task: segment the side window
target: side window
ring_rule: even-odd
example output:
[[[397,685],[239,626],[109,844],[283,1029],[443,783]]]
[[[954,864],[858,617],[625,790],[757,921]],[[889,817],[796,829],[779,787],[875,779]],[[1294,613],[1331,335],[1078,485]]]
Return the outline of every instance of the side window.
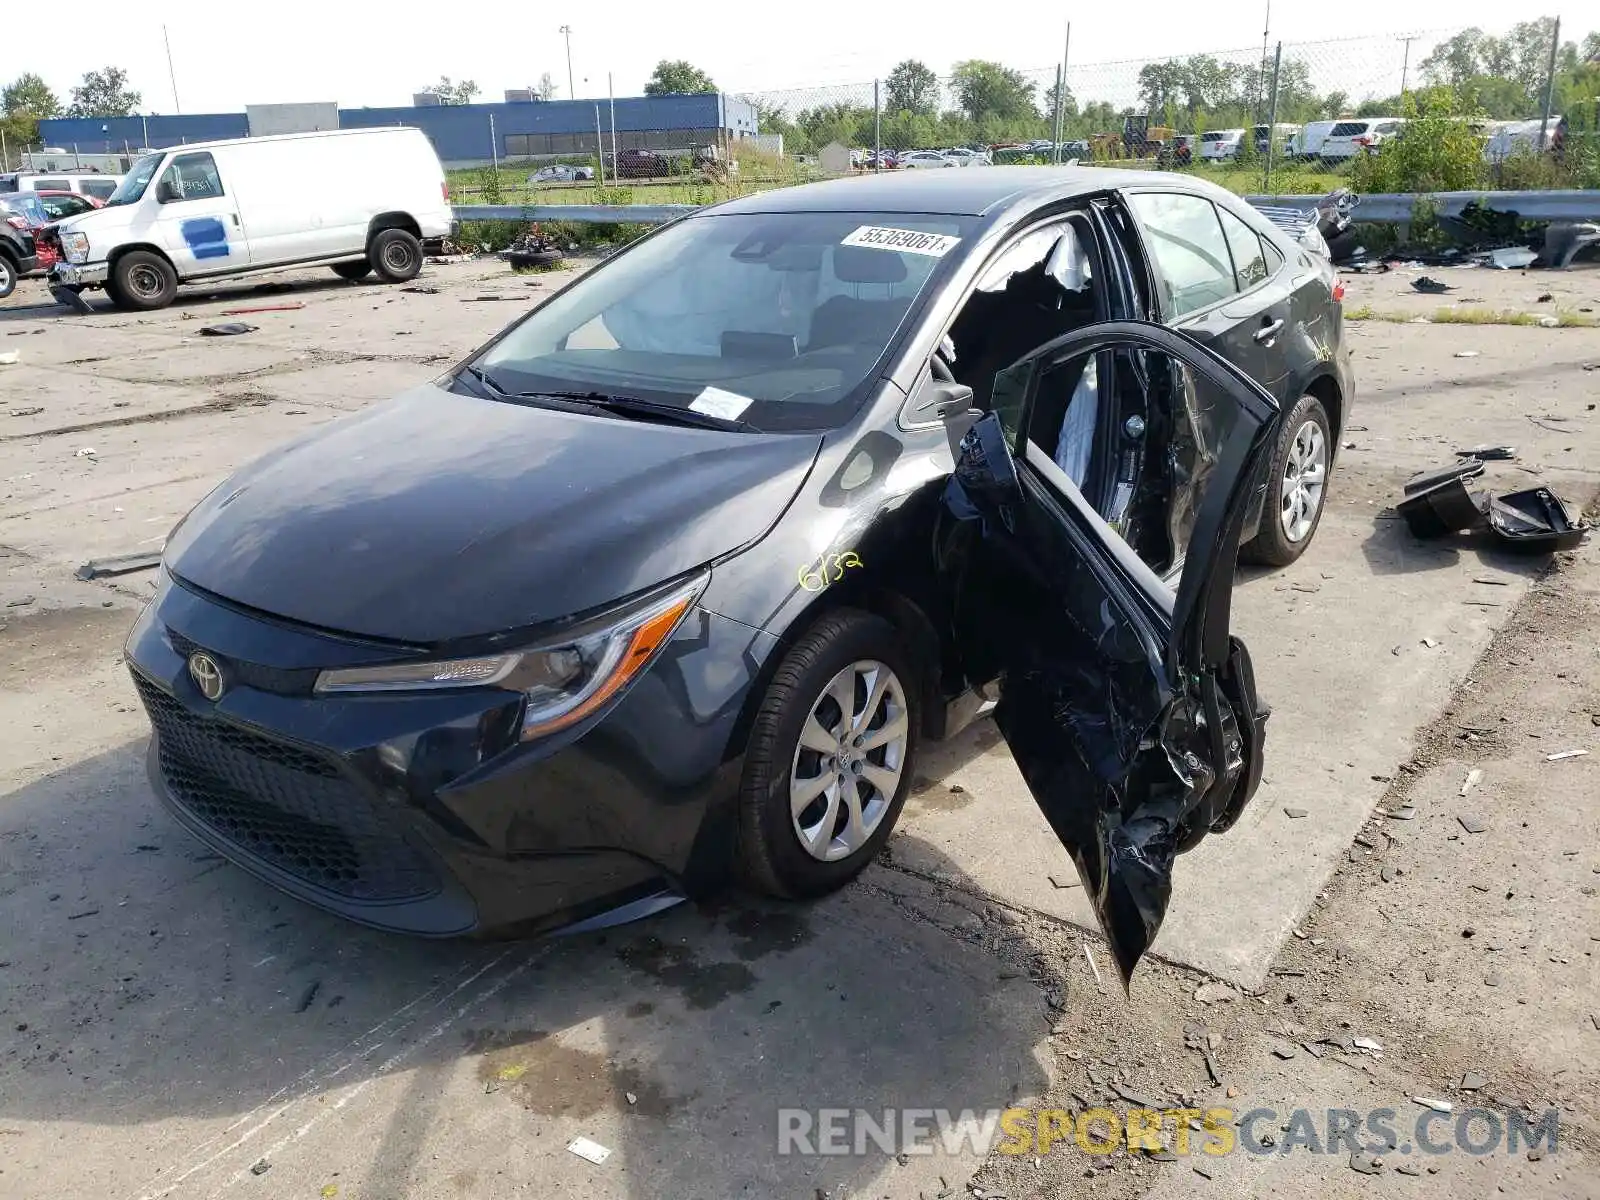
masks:
[[[178,156],[162,176],[157,195],[165,203],[220,197],[224,194],[222,184],[211,154],[206,151]]]
[[[82,193],[100,200],[108,199],[116,190],[117,182],[113,180],[86,180],[81,183]]]
[[[1172,193],[1144,193],[1129,198],[1161,277],[1169,316],[1175,319],[1222,301],[1236,292],[1232,259],[1214,205],[1202,197]]]
[[[1261,237],[1242,220],[1225,208],[1218,205],[1218,211],[1232,256],[1238,291],[1247,291],[1266,280],[1270,273]]]
[[[68,179],[38,178],[33,181],[33,190],[38,191],[59,191],[70,190]]]

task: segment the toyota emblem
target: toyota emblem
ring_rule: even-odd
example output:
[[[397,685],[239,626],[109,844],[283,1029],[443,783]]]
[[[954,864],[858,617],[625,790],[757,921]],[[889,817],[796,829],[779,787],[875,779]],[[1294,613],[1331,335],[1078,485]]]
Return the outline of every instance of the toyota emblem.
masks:
[[[192,679],[203,696],[210,701],[217,701],[224,691],[224,676],[218,663],[210,656],[203,652],[194,652],[188,660],[188,670]]]

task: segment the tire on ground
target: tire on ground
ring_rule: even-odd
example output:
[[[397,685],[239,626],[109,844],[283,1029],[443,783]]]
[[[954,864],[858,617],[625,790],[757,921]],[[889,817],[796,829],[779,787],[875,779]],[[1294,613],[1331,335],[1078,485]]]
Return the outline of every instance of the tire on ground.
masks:
[[[382,280],[392,283],[405,282],[416,277],[421,270],[423,253],[420,241],[405,229],[387,228],[378,231],[369,241],[368,260]]]
[[[169,305],[175,297],[178,284],[176,272],[170,263],[161,255],[145,250],[132,250],[120,256],[113,265],[108,282],[108,290],[118,307],[143,311],[159,309]]]
[[[1301,397],[1285,417],[1278,442],[1269,462],[1267,493],[1263,504],[1261,521],[1254,537],[1240,549],[1240,558],[1246,562],[1280,567],[1287,566],[1297,560],[1314,539],[1326,504],[1333,452],[1332,434],[1326,411],[1318,398],[1309,394]],[[1287,464],[1296,435],[1309,422],[1316,422],[1323,438],[1325,471],[1317,509],[1310,527],[1299,541],[1290,541],[1282,522],[1282,492]]]
[[[365,259],[334,264],[331,268],[335,274],[346,280],[359,280],[371,273],[373,269],[371,262]]]
[[[752,887],[777,897],[798,898],[820,896],[843,886],[873,860],[889,836],[900,814],[914,774],[921,712],[920,682],[914,659],[895,627],[881,617],[856,609],[838,609],[823,616],[787,651],[761,701],[748,741],[739,801],[739,876]],[[906,703],[907,731],[899,784],[873,835],[850,856],[828,863],[815,858],[801,845],[791,814],[790,783],[802,726],[832,679],[847,666],[864,658],[883,662],[898,676]]]
[[[17,266],[8,255],[0,253],[0,298],[8,297],[14,291],[18,281],[19,273]]]

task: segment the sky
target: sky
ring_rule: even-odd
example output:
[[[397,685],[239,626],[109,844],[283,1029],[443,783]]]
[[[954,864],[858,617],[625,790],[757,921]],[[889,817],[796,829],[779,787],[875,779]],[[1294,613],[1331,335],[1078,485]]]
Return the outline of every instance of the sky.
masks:
[[[1267,8],[1159,0],[1130,11],[1112,3],[1077,6],[1026,0],[988,0],[980,6],[869,5],[843,0],[811,0],[800,6],[677,0],[611,0],[602,8],[560,0],[552,4],[475,0],[459,9],[437,4],[381,5],[299,0],[236,4],[174,0],[149,5],[116,0],[77,0],[49,26],[54,34],[0,44],[0,83],[28,70],[39,72],[65,102],[84,72],[113,64],[126,69],[148,112],[239,112],[248,104],[331,100],[344,107],[403,105],[442,74],[477,81],[486,101],[552,74],[564,99],[569,93],[564,23],[570,25],[573,85],[579,97],[604,97],[611,77],[616,95],[638,95],[656,60],[685,58],[706,70],[725,92],[763,92],[872,81],[905,57],[920,59],[942,74],[962,58],[994,59],[1018,68],[1049,68],[1057,61],[1070,19],[1074,91],[1122,72],[1092,64],[1260,46]],[[1483,0],[1360,0],[1291,4],[1278,0],[1270,15],[1272,39],[1298,42],[1369,35],[1369,44],[1325,50],[1330,71],[1349,70],[1357,86],[1397,91],[1403,44],[1394,35],[1426,33],[1411,49],[1413,65],[1431,41],[1468,25],[1500,33],[1514,20],[1536,16]],[[1563,17],[1563,38],[1579,39],[1600,20],[1589,1],[1546,13]],[[168,71],[162,24],[170,40],[176,90]]]

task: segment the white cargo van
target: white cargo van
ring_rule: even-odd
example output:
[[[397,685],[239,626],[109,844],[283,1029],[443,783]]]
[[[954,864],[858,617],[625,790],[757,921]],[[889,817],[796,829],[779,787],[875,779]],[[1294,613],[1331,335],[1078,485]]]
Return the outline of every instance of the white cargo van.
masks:
[[[358,279],[373,271],[390,283],[409,280],[420,272],[426,243],[436,243],[451,231],[451,213],[444,170],[422,130],[399,127],[268,136],[181,146],[139,158],[104,208],[63,221],[58,227],[63,261],[51,270],[51,285],[73,289],[104,287],[118,306],[153,310],[171,303],[179,284],[301,265],[327,264],[343,278]]]
[[[120,184],[123,176],[90,172],[67,172],[47,173],[24,171],[0,176],[0,193],[60,191],[73,192],[103,201],[108,199]]]

